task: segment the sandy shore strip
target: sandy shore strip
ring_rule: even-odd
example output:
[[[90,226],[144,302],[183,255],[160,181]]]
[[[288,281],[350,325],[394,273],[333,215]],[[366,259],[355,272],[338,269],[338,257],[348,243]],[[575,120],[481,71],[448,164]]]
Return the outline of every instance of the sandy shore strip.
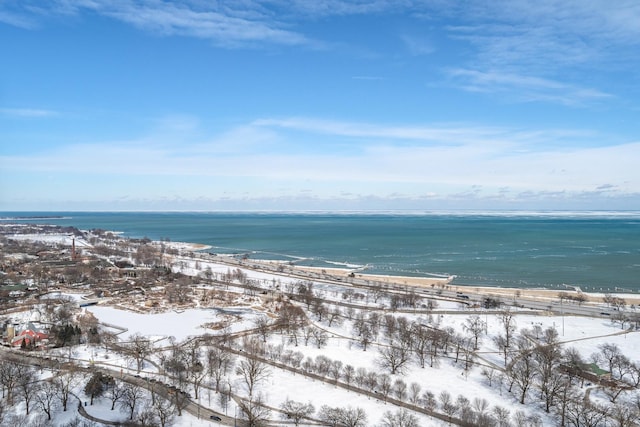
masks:
[[[274,265],[284,265],[284,269],[280,270],[280,274],[287,274],[287,270],[294,275],[296,271],[325,275],[342,279],[351,277],[383,283],[433,288],[443,288],[458,292],[473,293],[513,300],[520,299],[528,299],[554,301],[558,301],[560,292],[573,296],[580,294],[589,303],[603,303],[604,293],[590,293],[569,289],[513,288],[452,284],[455,276],[447,277],[427,277],[384,275],[362,273],[359,269],[302,266],[280,261],[250,259],[242,265],[246,268],[251,268],[248,264],[264,265],[268,270],[274,270]],[[212,246],[203,244],[184,242],[163,242],[177,250],[196,251],[202,251],[212,248]],[[620,293],[610,293],[624,299],[627,305],[640,306],[640,294]],[[228,258],[230,263],[235,264],[239,262],[237,258],[220,255],[216,256],[220,258]]]
[[[174,249],[181,251],[201,251],[211,249],[213,246],[209,245],[197,243],[183,242],[177,242],[168,241],[164,242],[157,242],[157,244],[163,244]]]
[[[558,301],[560,292],[573,296],[580,294],[585,297],[587,303],[602,303],[605,293],[590,293],[569,289],[564,290],[532,288],[511,288],[484,286],[462,285],[452,284],[453,277],[445,278],[381,275],[361,273],[356,270],[345,268],[334,268],[299,266],[287,264],[285,271],[303,271],[326,275],[343,279],[350,277],[378,282],[400,285],[434,288],[444,288],[448,290],[478,294],[512,300],[523,299]],[[640,294],[627,294],[611,293],[624,299],[628,305],[640,305]],[[251,259],[251,263],[272,265],[277,262]]]

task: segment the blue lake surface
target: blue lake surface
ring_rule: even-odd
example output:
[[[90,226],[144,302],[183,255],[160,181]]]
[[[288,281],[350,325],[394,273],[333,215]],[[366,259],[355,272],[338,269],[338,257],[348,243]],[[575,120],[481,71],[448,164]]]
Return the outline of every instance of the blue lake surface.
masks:
[[[211,252],[229,254],[249,254],[251,258],[287,260],[302,265],[325,267],[366,266],[367,273],[412,276],[456,276],[453,283],[494,286],[562,288],[566,285],[578,286],[587,291],[615,291],[640,292],[640,212],[598,212],[578,213],[556,212],[533,213],[515,212],[492,213],[251,213],[154,212],[4,212],[1,216],[8,218],[52,215],[60,218],[36,218],[28,221],[78,227],[82,229],[101,229],[122,232],[125,236],[211,244]]]

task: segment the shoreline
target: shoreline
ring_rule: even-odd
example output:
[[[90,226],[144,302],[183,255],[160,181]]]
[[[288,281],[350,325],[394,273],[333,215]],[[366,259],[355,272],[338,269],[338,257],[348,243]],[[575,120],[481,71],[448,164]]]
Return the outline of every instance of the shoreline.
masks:
[[[445,288],[449,290],[514,299],[531,299],[558,300],[558,294],[562,292],[570,295],[582,295],[586,298],[586,302],[597,303],[602,303],[605,293],[586,292],[575,288],[569,288],[562,290],[539,288],[518,288],[452,284],[451,281],[456,277],[439,278],[384,275],[370,274],[354,272],[356,278],[380,282],[431,288]],[[315,267],[302,267],[294,266],[293,269],[312,271],[324,270],[328,273],[344,278],[348,277],[354,271],[346,269],[326,269]],[[613,292],[609,294],[620,296],[630,305],[640,305],[640,295],[628,293],[617,293]]]
[[[364,273],[361,268],[352,268],[300,266],[281,261],[250,259],[250,263],[271,267],[275,265],[284,265],[292,272],[298,271],[317,274],[321,273],[343,279],[353,277],[374,282],[430,288],[446,288],[450,290],[511,299],[558,300],[558,294],[562,292],[571,295],[583,295],[588,303],[603,303],[603,299],[606,294],[619,296],[625,300],[627,304],[640,306],[640,295],[632,293],[610,292],[591,292],[572,287],[565,289],[528,288],[519,288],[453,284],[454,276],[450,276],[446,278],[432,277],[386,275]],[[157,242],[168,244],[180,250],[201,251],[213,248],[213,246],[199,243],[181,242]],[[229,260],[234,264],[239,260],[233,256],[221,255],[216,255],[216,257]],[[242,265],[246,268],[252,268],[243,262]],[[278,273],[287,275],[286,270]]]

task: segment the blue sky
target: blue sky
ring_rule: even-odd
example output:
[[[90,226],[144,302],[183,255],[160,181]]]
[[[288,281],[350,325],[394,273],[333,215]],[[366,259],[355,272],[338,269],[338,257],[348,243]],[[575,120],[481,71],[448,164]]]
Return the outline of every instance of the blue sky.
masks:
[[[0,4],[0,210],[211,210],[462,209],[640,209],[640,3],[635,0],[600,1],[596,0],[394,1],[291,0],[170,1],[154,0],[3,0]]]

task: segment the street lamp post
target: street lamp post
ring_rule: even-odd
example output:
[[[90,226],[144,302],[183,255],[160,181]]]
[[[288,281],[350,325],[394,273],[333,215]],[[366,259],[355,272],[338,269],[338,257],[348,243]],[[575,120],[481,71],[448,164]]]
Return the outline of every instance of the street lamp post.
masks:
[[[561,308],[562,326],[562,334],[564,337],[565,333],[565,324],[564,319],[563,302],[563,298],[561,298],[560,301]]]

